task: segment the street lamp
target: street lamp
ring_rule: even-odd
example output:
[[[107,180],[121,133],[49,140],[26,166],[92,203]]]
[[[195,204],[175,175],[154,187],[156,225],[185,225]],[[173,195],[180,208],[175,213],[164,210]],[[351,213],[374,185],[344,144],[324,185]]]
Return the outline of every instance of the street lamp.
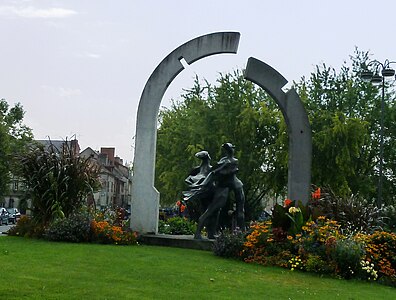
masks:
[[[395,76],[395,70],[390,67],[390,65],[396,63],[396,62],[390,61],[387,58],[384,63],[382,63],[376,60],[370,62],[367,66],[367,69],[361,72],[361,77],[364,81],[368,81],[376,85],[383,83],[382,84],[381,112],[380,119],[380,151],[379,158],[380,156],[379,169],[378,193],[377,202],[377,207],[381,208],[382,204],[382,197],[383,175],[383,164],[384,130],[384,115],[385,93],[385,78],[389,78]],[[368,67],[372,66],[373,71],[369,71]]]

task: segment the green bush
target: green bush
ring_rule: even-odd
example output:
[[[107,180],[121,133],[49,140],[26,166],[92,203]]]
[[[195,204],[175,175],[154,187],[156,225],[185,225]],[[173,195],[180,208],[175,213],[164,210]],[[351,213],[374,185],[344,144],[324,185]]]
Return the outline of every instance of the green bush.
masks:
[[[311,272],[313,272],[321,274],[327,274],[332,273],[335,271],[335,267],[331,265],[328,261],[323,260],[320,256],[316,255],[313,255],[309,254],[305,263],[305,267],[306,271]]]
[[[236,258],[240,257],[240,254],[243,249],[243,247],[245,240],[245,236],[243,232],[239,231],[234,231],[226,230],[222,232],[215,240],[213,247],[213,251],[215,255],[223,257],[232,258]]]
[[[8,234],[8,235],[12,236],[16,236],[29,237],[38,238],[42,237],[42,236],[44,232],[44,228],[41,224],[37,224],[33,219],[28,216],[24,215],[18,220],[17,224],[9,229]]]
[[[360,272],[361,268],[360,263],[364,255],[364,245],[360,242],[349,238],[343,239],[338,240],[335,247],[335,251],[332,254],[332,256],[337,265],[339,273],[342,277],[347,278],[347,279],[352,277],[359,272]]]
[[[159,223],[159,227],[158,229],[159,233],[175,235],[191,235],[195,233],[196,229],[196,223],[185,218],[181,217],[174,217],[164,221],[160,220]]]
[[[58,219],[52,222],[45,231],[43,238],[52,241],[58,241],[73,242],[77,243],[82,242],[88,242],[90,239],[90,225],[91,221],[90,216],[86,213],[77,213],[69,216],[68,218]]]

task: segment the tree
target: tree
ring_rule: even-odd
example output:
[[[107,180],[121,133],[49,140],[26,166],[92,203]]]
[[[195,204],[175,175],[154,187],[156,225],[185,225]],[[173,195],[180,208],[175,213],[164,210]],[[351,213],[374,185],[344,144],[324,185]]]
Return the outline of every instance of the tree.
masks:
[[[9,182],[11,173],[17,166],[15,158],[17,155],[23,151],[25,145],[31,141],[33,136],[31,129],[23,124],[24,111],[21,104],[17,103],[11,108],[5,99],[1,99],[0,102],[0,198],[2,198],[8,191]]]
[[[313,153],[312,182],[318,185],[328,185],[339,196],[345,196],[358,193],[368,200],[374,200],[377,195],[379,148],[380,94],[376,86],[361,80],[360,73],[369,60],[369,53],[360,51],[356,49],[354,55],[350,56],[350,63],[345,62],[339,72],[325,65],[317,66],[315,72],[307,79],[303,78],[295,85],[307,109],[313,133]],[[391,90],[387,85],[385,113],[385,133],[384,172],[385,176],[384,185],[384,202],[390,204],[395,202],[396,181],[395,174],[396,125],[395,120],[395,102],[391,100]]]

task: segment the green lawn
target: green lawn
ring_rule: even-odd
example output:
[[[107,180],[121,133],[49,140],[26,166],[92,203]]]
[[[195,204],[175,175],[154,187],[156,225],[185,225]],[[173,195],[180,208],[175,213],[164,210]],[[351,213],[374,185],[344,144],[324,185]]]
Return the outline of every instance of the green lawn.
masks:
[[[287,299],[396,299],[396,289],[374,283],[324,278],[310,274],[289,271],[285,269],[264,267],[216,257],[211,252],[151,246],[116,246],[108,245],[56,243],[16,237],[0,237],[0,268],[1,272],[0,299]]]

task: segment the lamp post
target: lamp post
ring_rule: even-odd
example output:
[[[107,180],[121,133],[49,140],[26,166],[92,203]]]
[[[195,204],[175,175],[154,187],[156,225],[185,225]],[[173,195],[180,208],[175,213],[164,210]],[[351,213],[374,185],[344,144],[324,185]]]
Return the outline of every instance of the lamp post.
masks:
[[[382,203],[383,174],[383,166],[384,144],[384,118],[385,96],[385,78],[395,77],[395,70],[390,67],[390,65],[396,63],[396,62],[390,61],[387,58],[384,63],[375,60],[369,63],[366,70],[361,72],[361,77],[364,81],[368,81],[376,85],[382,84],[382,96],[381,100],[380,123],[380,148],[379,159],[380,157],[379,166],[379,175],[378,186],[377,207],[381,209]],[[372,71],[368,69],[371,66],[374,70]]]

